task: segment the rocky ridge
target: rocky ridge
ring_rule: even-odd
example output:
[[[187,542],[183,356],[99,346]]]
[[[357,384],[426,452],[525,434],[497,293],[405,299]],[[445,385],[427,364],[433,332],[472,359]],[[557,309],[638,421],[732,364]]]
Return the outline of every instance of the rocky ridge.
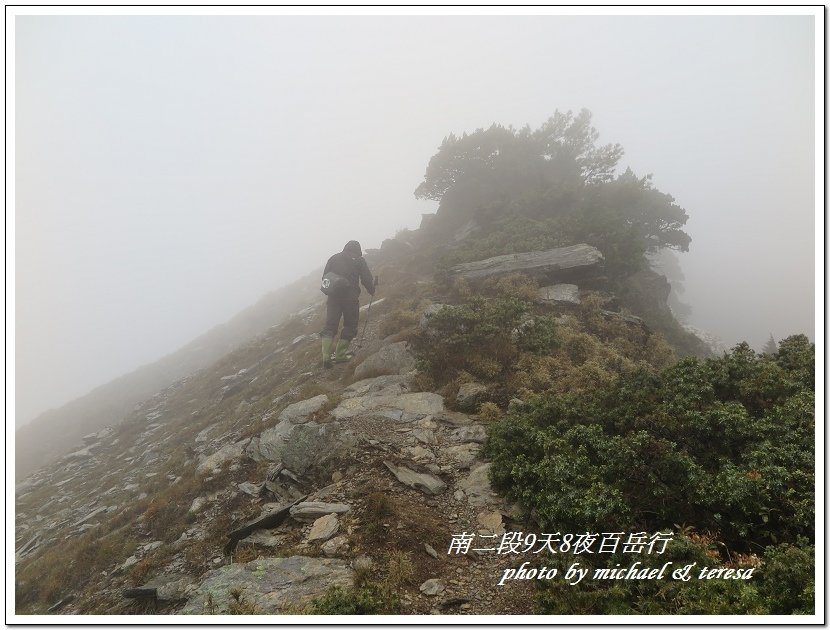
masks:
[[[385,268],[379,255],[376,267],[403,289],[375,302],[365,337],[357,340],[354,364],[322,370],[317,337],[326,309],[315,303],[211,366],[182,379],[137,407],[125,421],[84,437],[78,447],[51,466],[29,476],[16,486],[16,595],[18,612],[89,613],[271,614],[304,612],[307,603],[337,585],[346,588],[374,577],[393,587],[400,600],[400,614],[527,614],[533,611],[533,583],[518,580],[497,586],[502,571],[522,563],[517,555],[486,552],[450,553],[453,538],[464,533],[496,538],[509,530],[532,531],[533,526],[489,486],[489,465],[482,453],[489,425],[475,413],[488,394],[484,385],[466,382],[453,396],[451,410],[442,392],[418,391],[417,363],[405,341],[381,333],[404,297],[420,296],[421,307],[414,317],[420,327],[429,326],[427,315],[444,307],[434,285],[403,264]],[[552,283],[538,298],[565,313],[579,301],[579,286],[560,285],[555,264],[541,280]],[[587,251],[591,267],[601,258]]]

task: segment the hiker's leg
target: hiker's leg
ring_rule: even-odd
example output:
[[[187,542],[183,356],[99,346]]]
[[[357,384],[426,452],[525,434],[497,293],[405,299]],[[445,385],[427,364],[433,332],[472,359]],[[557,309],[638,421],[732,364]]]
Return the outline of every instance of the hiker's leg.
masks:
[[[352,339],[356,336],[358,324],[359,308],[359,301],[356,299],[345,299],[342,304],[343,310],[343,329],[336,349],[335,358],[336,361],[346,361],[350,359],[347,350]]]
[[[333,341],[333,337],[322,337],[322,360],[325,367],[328,367],[331,363],[331,357]]]
[[[325,367],[330,365],[333,339],[337,332],[342,312],[342,307],[338,300],[328,297],[327,304],[326,322],[323,329],[320,334],[322,342],[322,359]]]
[[[341,333],[341,339],[350,340],[356,336],[358,327],[359,307],[359,300],[356,298],[345,298],[342,303],[343,321],[343,329]]]

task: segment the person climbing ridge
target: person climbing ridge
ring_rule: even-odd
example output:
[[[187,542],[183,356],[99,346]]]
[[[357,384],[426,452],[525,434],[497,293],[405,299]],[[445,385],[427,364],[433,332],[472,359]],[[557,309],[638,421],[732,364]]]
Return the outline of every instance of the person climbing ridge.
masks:
[[[359,241],[351,240],[344,247],[342,251],[330,257],[324,269],[321,286],[321,290],[328,296],[326,322],[321,334],[323,367],[330,368],[333,362],[340,363],[349,361],[353,356],[347,351],[351,341],[357,334],[359,311],[360,282],[373,297],[376,290],[374,280],[362,253]],[[333,340],[337,333],[342,315],[343,327],[333,357],[332,352]]]

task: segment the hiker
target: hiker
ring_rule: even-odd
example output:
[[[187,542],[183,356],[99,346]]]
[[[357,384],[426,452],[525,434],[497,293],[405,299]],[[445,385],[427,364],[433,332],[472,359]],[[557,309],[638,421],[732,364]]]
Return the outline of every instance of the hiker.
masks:
[[[351,341],[357,334],[359,311],[360,282],[373,297],[375,290],[374,279],[362,254],[360,243],[352,239],[344,247],[342,251],[330,257],[323,272],[323,285],[328,296],[326,322],[321,332],[323,365],[328,368],[332,365],[332,349],[333,339],[337,333],[341,316],[343,320],[343,327],[333,358],[334,362],[346,362],[352,358],[347,350]],[[341,284],[342,288],[329,292],[327,280]],[[337,275],[325,277],[332,272]]]

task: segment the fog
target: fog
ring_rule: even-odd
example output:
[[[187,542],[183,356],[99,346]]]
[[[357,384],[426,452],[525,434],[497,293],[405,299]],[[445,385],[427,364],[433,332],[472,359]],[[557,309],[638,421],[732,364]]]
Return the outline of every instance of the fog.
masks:
[[[405,16],[117,16],[23,15],[20,7],[14,25],[13,125],[15,146],[8,182],[13,185],[13,286],[15,421],[16,426],[172,351],[281,286],[311,271],[352,238],[372,249],[404,227],[415,228],[435,204],[413,198],[427,164],[445,136],[493,124],[537,127],[556,111],[590,109],[602,143],[620,143],[626,151],[619,166],[652,176],[655,187],[674,196],[689,214],[690,251],[679,256],[686,279],[682,300],[693,308],[689,321],[731,345],[743,339],[760,349],[771,333],[777,340],[798,331],[814,335],[816,287],[816,124],[815,16]]]

